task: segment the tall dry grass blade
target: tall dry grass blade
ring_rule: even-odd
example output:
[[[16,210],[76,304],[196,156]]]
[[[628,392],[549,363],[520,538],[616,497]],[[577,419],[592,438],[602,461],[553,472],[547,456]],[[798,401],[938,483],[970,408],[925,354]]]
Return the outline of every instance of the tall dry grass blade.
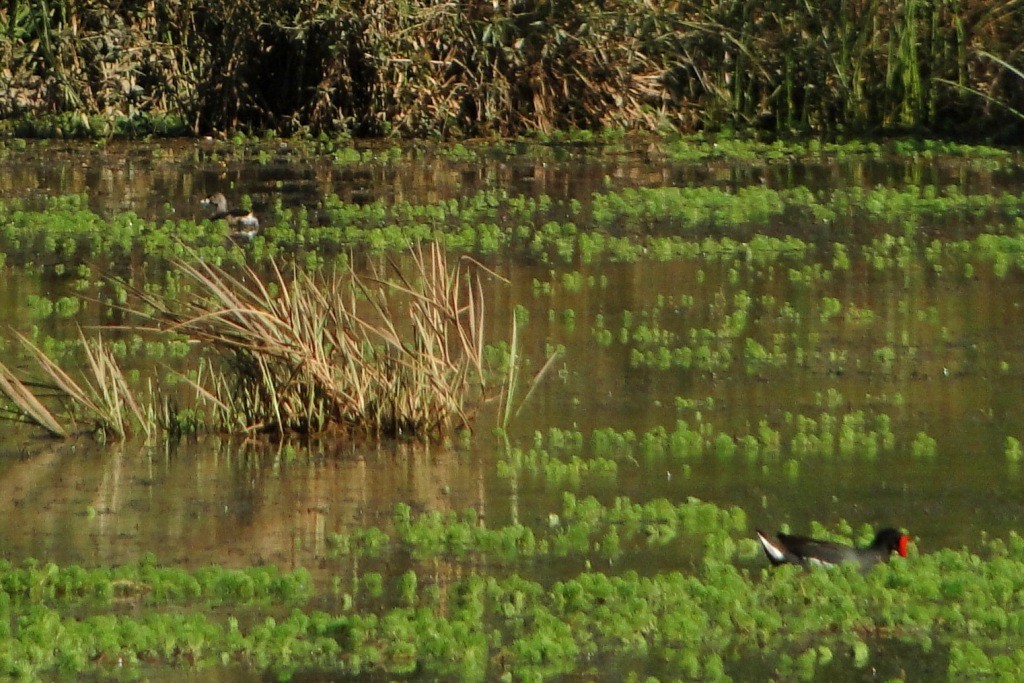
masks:
[[[52,435],[60,437],[67,437],[67,432],[52,414],[20,380],[4,365],[0,362],[0,389],[12,402],[17,410],[29,421],[44,428]]]
[[[198,372],[195,380],[188,376],[179,372],[174,372],[178,377],[195,390],[200,399],[212,402],[222,410],[227,410],[228,406],[225,402],[221,401],[216,395],[203,386],[202,381],[204,371],[208,366],[206,359],[200,359]]]
[[[79,328],[80,339],[86,358],[88,371],[83,380],[95,398],[93,402],[98,408],[95,417],[105,431],[110,431],[120,438],[128,437],[136,426],[147,438],[152,434],[153,426],[145,411],[141,408],[129,386],[126,378],[111,350],[106,346],[99,334],[91,343],[86,337],[83,331]],[[89,382],[90,375],[94,381]]]
[[[91,418],[102,433],[124,439],[131,433],[133,424],[148,437],[152,432],[152,424],[135,399],[125,377],[112,353],[103,344],[99,337],[91,344],[79,328],[80,339],[86,362],[81,384],[77,382],[53,360],[22,334],[15,333],[58,390]]]
[[[523,408],[528,402],[543,378],[552,367],[559,356],[562,355],[557,351],[551,355],[530,382],[527,392],[517,408],[513,417],[517,417]]]
[[[116,369],[116,365],[102,347],[102,343],[98,339],[95,348],[85,338],[83,331],[79,330],[81,344],[86,357],[87,367],[95,382],[91,382],[86,378],[82,378],[90,393],[97,399],[93,402],[97,407],[97,419],[109,431],[120,438],[123,438],[130,432],[124,409],[129,403],[124,397],[130,396],[123,382],[123,377]],[[141,424],[141,414],[134,404],[134,400],[130,398],[130,408],[135,408],[135,413]]]
[[[55,383],[58,389],[76,403],[94,415],[103,413],[84,389],[38,347],[22,334],[15,332],[24,345],[32,353],[40,367]]]

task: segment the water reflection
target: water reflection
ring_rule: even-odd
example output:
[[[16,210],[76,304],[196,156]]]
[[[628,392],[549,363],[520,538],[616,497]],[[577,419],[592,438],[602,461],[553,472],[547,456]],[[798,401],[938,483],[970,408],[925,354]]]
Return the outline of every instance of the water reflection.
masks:
[[[7,558],[42,557],[61,563],[74,562],[91,566],[136,561],[143,553],[154,552],[161,562],[190,567],[214,563],[236,566],[271,563],[284,567],[316,567],[327,553],[326,536],[372,524],[386,526],[396,502],[405,502],[417,510],[462,510],[470,506],[484,512],[481,460],[442,446],[395,442],[372,449],[360,449],[322,442],[307,446],[211,438],[152,447],[132,442],[101,448],[89,442],[34,444],[19,457],[6,459],[0,472],[0,533]]]

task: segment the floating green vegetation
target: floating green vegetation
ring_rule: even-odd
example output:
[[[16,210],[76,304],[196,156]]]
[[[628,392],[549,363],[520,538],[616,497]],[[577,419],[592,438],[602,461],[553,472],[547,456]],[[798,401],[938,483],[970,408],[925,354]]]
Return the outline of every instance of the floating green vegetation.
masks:
[[[547,485],[554,487],[578,488],[583,478],[591,476],[602,476],[614,479],[618,471],[618,463],[614,460],[599,457],[584,459],[576,455],[571,456],[566,460],[553,455],[545,450],[536,448],[527,450],[512,448],[497,464],[497,476],[508,479],[528,474],[542,478]]]
[[[582,455],[624,463],[659,463],[666,460],[684,462],[713,455],[724,458],[740,455],[747,460],[774,462],[787,455],[799,458],[843,456],[873,459],[883,452],[892,452],[901,444],[892,428],[892,419],[887,413],[853,410],[845,413],[824,412],[818,417],[786,413],[780,425],[762,419],[755,428],[745,434],[734,434],[718,430],[699,413],[694,416],[694,424],[686,420],[677,420],[673,427],[658,426],[640,434],[630,430],[617,430],[610,427],[596,428],[590,435],[588,448],[582,434],[572,447],[560,448],[562,458]],[[934,454],[935,440],[922,432],[917,435],[907,449],[915,455]],[[548,451],[556,450],[542,441],[531,450],[539,457],[550,457]],[[923,454],[918,451],[930,444]]]
[[[1019,462],[1024,456],[1024,451],[1019,440],[1015,437],[1009,436],[1006,439],[1004,452],[1007,460],[1011,462]]]
[[[759,161],[767,164],[799,158],[825,158],[848,159],[852,157],[881,158],[885,157],[958,156],[973,159],[1007,159],[1011,154],[1004,149],[939,140],[896,140],[889,143],[857,140],[834,143],[813,139],[806,142],[777,140],[767,141],[722,135],[711,136],[693,135],[667,140],[661,144],[662,152],[672,159],[679,161],[703,161],[715,159],[744,162]]]
[[[937,454],[937,443],[935,439],[923,432],[919,432],[915,437],[911,447],[913,456],[919,458],[935,458]]]
[[[214,251],[223,252],[225,234],[222,229],[209,224],[183,221],[160,224],[142,219],[129,211],[106,219],[88,208],[88,197],[84,195],[67,195],[48,198],[44,209],[40,211],[27,210],[21,201],[0,202],[0,240],[11,264],[28,265],[50,262],[55,256],[62,260],[54,266],[63,268],[100,256],[109,258],[128,255],[141,248],[144,253],[154,255],[183,254],[185,243],[202,257],[214,257]]]
[[[147,555],[138,564],[109,568],[88,569],[78,566],[60,567],[52,563],[42,563],[29,559],[18,566],[6,560],[0,561],[0,588],[8,600],[18,602],[32,602],[57,606],[72,606],[80,603],[89,606],[109,606],[121,601],[153,606],[194,601],[211,605],[276,603],[301,604],[313,594],[312,578],[304,568],[286,574],[273,565],[234,570],[214,566],[204,567],[191,571],[179,568],[158,566],[155,556]]]
[[[828,270],[810,270],[802,261],[816,250],[812,243],[842,227],[868,220],[899,232],[894,235],[867,234],[860,252],[877,269],[911,266],[925,249],[932,260],[945,250],[924,244],[926,221],[956,218],[976,234],[975,250],[964,240],[959,252],[993,256],[1010,248],[985,231],[986,226],[1019,222],[1024,200],[1012,193],[966,195],[954,186],[941,189],[931,186],[848,188],[815,194],[805,187],[781,190],[752,185],[732,191],[705,187],[628,188],[594,195],[589,202],[557,201],[548,196],[511,195],[504,189],[486,189],[458,198],[427,203],[395,202],[348,203],[335,196],[325,197],[316,217],[305,207],[295,210],[276,205],[261,235],[246,246],[230,241],[222,226],[208,222],[144,220],[129,211],[106,219],[89,209],[86,196],[51,197],[43,211],[28,210],[20,200],[0,202],[0,242],[7,264],[65,271],[101,256],[183,257],[190,251],[212,263],[268,262],[285,254],[300,254],[313,267],[325,265],[354,247],[376,252],[406,251],[412,243],[437,242],[452,250],[489,254],[509,250],[520,251],[546,262],[635,262],[645,257],[657,260],[739,260],[752,269],[788,260],[798,280],[815,281],[828,276]],[[835,244],[834,269],[849,270],[851,245]],[[789,225],[785,236],[771,235],[780,219]],[[562,282],[567,291],[578,291],[579,282],[570,277]],[[727,227],[735,236],[710,235]],[[1015,244],[1019,235],[999,235]]]
[[[595,194],[592,201],[592,221],[599,226],[617,225],[632,228],[653,221],[670,219],[682,228],[713,225],[735,225],[749,222],[764,223],[783,212],[787,204],[787,194],[761,187],[744,187],[733,193],[712,187],[679,188],[674,187],[627,189],[617,193]]]
[[[397,504],[393,518],[393,534],[371,527],[348,533],[332,534],[328,541],[333,557],[380,558],[406,552],[421,560],[441,557],[466,560],[485,560],[517,565],[542,557],[600,556],[609,561],[617,560],[626,552],[640,553],[645,547],[664,546],[681,535],[700,539],[703,546],[715,545],[714,554],[723,561],[734,559],[738,549],[735,544],[723,542],[721,536],[746,531],[746,515],[739,507],[723,508],[693,497],[677,504],[662,498],[639,503],[620,496],[607,506],[591,496],[581,497],[563,491],[561,509],[549,512],[539,527],[518,523],[492,529],[472,508],[460,513],[432,511],[414,515],[408,505]],[[608,542],[613,537],[615,551],[611,552]]]
[[[728,680],[756,668],[779,678],[808,677],[832,670],[880,665],[875,654],[890,642],[912,647],[954,681],[992,674],[1011,680],[1024,674],[1024,660],[1017,655],[1023,610],[1018,583],[1024,574],[1024,539],[1016,535],[987,542],[983,556],[947,549],[896,559],[864,573],[851,566],[827,570],[765,567],[745,529],[745,515],[693,508],[663,503],[602,505],[567,496],[561,515],[547,526],[570,549],[575,532],[562,525],[610,523],[600,542],[613,555],[633,527],[664,542],[666,530],[719,529],[698,547],[704,556],[694,571],[607,574],[591,570],[544,583],[513,574],[500,578],[468,570],[438,586],[434,573],[409,569],[389,580],[373,570],[356,574],[349,593],[332,610],[310,609],[324,597],[304,569],[285,574],[270,566],[237,570],[207,567],[189,571],[160,567],[150,557],[135,565],[96,570],[27,561],[20,566],[0,561],[0,607],[16,627],[0,629],[0,674],[10,676],[137,674],[154,665],[199,669],[235,664],[284,676],[303,668],[343,675],[363,674],[456,676],[464,680],[538,680],[549,676],[596,676],[593,656],[613,657],[623,678],[642,671],[669,671],[669,680]],[[413,516],[407,507],[397,508],[394,521],[398,533],[417,555],[458,554],[467,547],[487,557],[530,552],[538,546],[521,535],[484,541],[477,518]]]

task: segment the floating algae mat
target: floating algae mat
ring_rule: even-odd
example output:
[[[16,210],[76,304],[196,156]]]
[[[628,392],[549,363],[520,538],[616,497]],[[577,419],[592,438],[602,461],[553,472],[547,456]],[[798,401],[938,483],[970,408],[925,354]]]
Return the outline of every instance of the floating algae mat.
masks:
[[[0,360],[68,434],[55,439],[8,404],[0,461],[0,609],[0,675],[57,679],[242,680],[545,679],[569,676],[606,680],[811,680],[1020,678],[1022,617],[1024,400],[1024,165],[1013,151],[928,142],[780,145],[723,139],[568,141],[363,148],[325,141],[77,145],[4,143],[0,184],[1,299],[8,313]],[[279,298],[299,272],[318,282],[357,274],[371,303],[369,278],[405,275],[405,297],[418,286],[411,248],[431,243],[480,282],[480,390],[467,397],[465,423],[421,438],[405,432],[379,439],[299,420],[299,429],[238,429],[212,401],[214,376],[230,383],[230,353],[144,323],[155,308],[194,305],[199,289],[182,264],[200,264]],[[887,524],[905,528],[915,538],[910,554],[868,572],[768,570],[753,531],[783,529],[861,544]],[[58,392],[40,354],[88,390],[90,367],[116,368],[140,411],[128,414],[124,436]],[[215,191],[260,216],[259,234],[240,240],[196,203]],[[106,365],[87,354],[101,334]]]

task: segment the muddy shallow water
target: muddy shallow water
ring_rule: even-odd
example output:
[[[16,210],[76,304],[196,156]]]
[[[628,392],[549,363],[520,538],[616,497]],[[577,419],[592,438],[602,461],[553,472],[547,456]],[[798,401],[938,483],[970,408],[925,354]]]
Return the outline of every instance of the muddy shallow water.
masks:
[[[215,563],[241,566],[270,563],[285,567],[310,566],[310,558],[324,555],[324,533],[362,524],[386,522],[393,501],[401,500],[421,508],[459,509],[480,503],[480,465],[454,452],[406,445],[357,452],[315,447],[299,456],[282,454],[285,448],[203,439],[173,447],[126,444],[100,450],[88,443],[28,446],[19,459],[3,463],[5,554],[8,558],[45,557],[60,562],[116,564],[134,561],[147,552],[156,553],[162,562],[191,567]]]
[[[635,264],[551,265],[507,255],[489,259],[512,283],[489,285],[488,314],[498,330],[520,304],[529,312],[522,346],[536,369],[550,345],[563,344],[565,353],[511,428],[512,444],[527,448],[551,428],[579,430],[586,438],[599,427],[644,432],[682,420],[738,437],[756,433],[762,423],[783,434],[782,453],[750,459],[738,452],[683,460],[631,457],[620,463],[617,477],[587,476],[569,485],[526,473],[514,481],[497,475],[503,448],[489,433],[495,422],[493,406],[484,406],[470,445],[391,442],[375,448],[316,439],[310,443],[207,437],[168,442],[100,445],[87,436],[68,442],[48,440],[27,426],[5,425],[0,440],[0,547],[7,560],[35,557],[60,563],[117,564],[154,552],[160,562],[183,566],[264,564],[309,568],[323,581],[341,566],[329,558],[328,535],[368,525],[387,526],[396,502],[408,503],[414,511],[474,509],[495,527],[515,520],[538,525],[560,509],[563,489],[609,502],[618,494],[639,502],[662,496],[676,502],[691,496],[746,510],[751,527],[806,529],[810,522],[905,526],[915,535],[920,552],[943,547],[979,547],[982,533],[1000,536],[1024,528],[1024,472],[1005,452],[1007,437],[1024,438],[1024,276],[1017,268],[1002,276],[982,262],[964,277],[938,276],[917,264],[905,269],[871,270],[852,247],[853,267],[822,281],[802,282],[790,272],[805,265],[796,260],[738,269],[732,263],[642,260]],[[144,217],[201,216],[194,200],[217,189],[252,196],[254,208],[316,206],[326,192],[357,203],[378,199],[427,203],[490,187],[586,202],[593,192],[635,186],[704,185],[830,188],[914,183],[959,186],[964,193],[1024,193],[1020,164],[971,163],[945,157],[879,160],[682,163],[640,149],[594,155],[578,150],[454,159],[426,155],[397,162],[343,166],[273,150],[264,161],[223,161],[209,143],[175,143],[164,147],[111,145],[99,150],[59,146],[8,155],[0,179],[0,199],[88,192],[92,207],[106,215],[129,209]],[[746,334],[808,360],[779,367],[739,361],[720,371],[636,366],[618,334],[626,314],[646,311],[681,343],[693,328],[717,328],[742,289],[753,299]],[[795,416],[854,415],[889,419],[893,442],[872,457],[857,448],[844,455],[794,457],[787,451]],[[28,292],[59,296],[62,283],[8,269],[0,294],[15,329],[39,323],[18,307]],[[688,566],[694,554],[681,543],[626,553],[619,565],[649,572]],[[873,313],[869,320],[830,319],[820,311],[825,296]],[[516,568],[542,580],[573,574],[585,560],[572,557],[562,564]],[[958,237],[975,229],[958,220],[928,227],[931,234]],[[605,284],[570,292],[562,277],[574,271]],[[596,343],[599,316],[615,336],[611,345]],[[914,452],[920,433],[935,440],[934,453]],[[73,335],[72,321],[50,321],[50,333]],[[860,244],[882,227],[863,225],[849,243]],[[805,228],[778,223],[772,231],[798,234]]]

